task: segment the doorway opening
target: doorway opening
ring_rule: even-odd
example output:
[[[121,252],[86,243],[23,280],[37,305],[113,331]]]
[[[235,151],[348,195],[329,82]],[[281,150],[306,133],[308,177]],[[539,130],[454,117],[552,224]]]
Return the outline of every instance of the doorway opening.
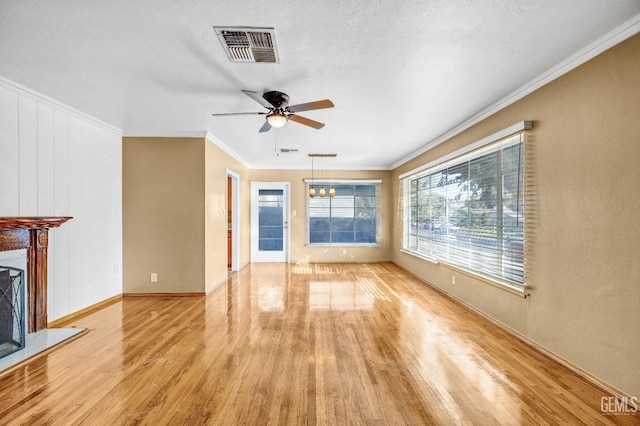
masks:
[[[227,188],[226,194],[227,234],[227,268],[229,272],[240,270],[239,262],[240,244],[239,220],[240,214],[239,208],[240,192],[240,178],[238,174],[228,169],[227,170],[227,178],[226,182]]]
[[[232,204],[232,178],[229,176],[227,176],[227,237],[227,266],[228,270],[231,270],[232,264],[232,211],[233,213]]]

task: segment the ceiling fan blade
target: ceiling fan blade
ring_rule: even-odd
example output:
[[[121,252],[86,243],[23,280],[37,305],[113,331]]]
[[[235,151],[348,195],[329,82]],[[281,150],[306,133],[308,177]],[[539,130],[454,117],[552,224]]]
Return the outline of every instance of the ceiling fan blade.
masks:
[[[297,123],[305,125],[316,129],[320,129],[325,126],[325,124],[297,115],[292,114],[288,116],[289,120],[297,122]]]
[[[215,116],[223,116],[242,115],[265,115],[268,113],[264,112],[239,112],[237,113],[214,113],[210,115]]]
[[[260,133],[267,132],[273,127],[265,120],[265,122],[263,126],[261,127],[259,131]]]
[[[264,107],[268,109],[272,109],[275,107],[269,102],[263,98],[263,95],[253,91],[246,90],[242,90],[243,94],[244,93],[255,101],[262,105]]]
[[[335,106],[330,99],[322,100],[308,103],[293,105],[288,107],[288,110],[293,113],[311,110],[324,109],[328,108],[332,108]]]

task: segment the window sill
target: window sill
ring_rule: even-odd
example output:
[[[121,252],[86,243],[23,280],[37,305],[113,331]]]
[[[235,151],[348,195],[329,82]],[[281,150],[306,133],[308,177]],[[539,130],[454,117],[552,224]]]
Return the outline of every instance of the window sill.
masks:
[[[404,249],[400,249],[401,252],[427,261],[433,264],[440,265],[457,272],[461,273],[481,282],[485,283],[520,297],[526,299],[529,295],[526,285],[521,288],[520,287],[496,280],[490,277],[449,264],[435,259],[420,255]]]
[[[425,256],[423,256],[414,252],[409,251],[404,249],[400,249],[401,252],[423,260],[425,260],[433,264],[439,264],[438,260]]]
[[[381,244],[377,243],[359,243],[361,244],[355,243],[306,243],[305,246],[308,247],[349,247],[362,248],[377,247],[381,247]]]
[[[440,262],[440,264],[454,271],[461,273],[477,280],[485,283],[523,298],[526,298],[528,295],[524,287],[522,288],[503,282],[499,281],[487,276],[471,271],[449,264],[444,262]]]

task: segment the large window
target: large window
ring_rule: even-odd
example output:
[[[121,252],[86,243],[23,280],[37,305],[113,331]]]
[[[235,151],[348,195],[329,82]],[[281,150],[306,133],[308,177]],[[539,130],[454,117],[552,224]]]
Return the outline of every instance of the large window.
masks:
[[[307,188],[314,187],[319,195],[321,187],[325,186],[327,194],[324,198],[317,195],[313,198],[308,197],[308,243],[313,244],[378,244],[379,206],[378,183],[340,183],[332,185],[315,183]],[[335,190],[335,196],[329,198],[328,191],[331,185]]]
[[[403,178],[404,216],[403,250],[441,262],[517,287],[523,287],[524,208],[523,183],[523,141],[521,133]]]

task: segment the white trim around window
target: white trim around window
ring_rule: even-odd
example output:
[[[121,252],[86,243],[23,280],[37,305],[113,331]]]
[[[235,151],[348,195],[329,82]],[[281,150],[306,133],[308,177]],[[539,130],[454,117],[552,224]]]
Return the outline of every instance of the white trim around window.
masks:
[[[422,165],[399,175],[399,179],[401,180],[407,177],[437,166],[448,161],[483,147],[487,145],[524,130],[532,129],[532,121],[522,121],[515,124],[486,137],[481,139],[466,146],[441,157],[435,160]]]
[[[522,293],[525,287],[524,274],[524,222],[525,218],[524,179],[524,137],[522,131],[531,128],[531,121],[523,121],[401,175],[400,180],[400,203],[402,210],[402,251],[462,271],[492,284],[496,283],[512,290]]]
[[[307,246],[378,246],[380,239],[380,188],[382,179],[304,179],[307,195]],[[312,198],[308,195],[310,187],[314,187],[318,195]],[[327,187],[327,196],[319,196],[324,187]],[[328,195],[330,187],[335,196]]]
[[[313,183],[314,185],[319,184],[338,184],[342,183],[347,184],[378,184],[383,183],[381,179],[356,180],[350,179],[315,179],[308,178],[304,179],[304,183]]]

